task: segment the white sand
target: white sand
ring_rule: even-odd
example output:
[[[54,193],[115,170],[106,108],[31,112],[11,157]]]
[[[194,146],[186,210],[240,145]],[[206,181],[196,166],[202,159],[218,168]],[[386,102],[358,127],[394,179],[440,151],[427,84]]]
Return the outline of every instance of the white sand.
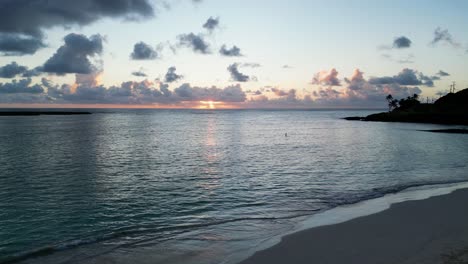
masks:
[[[413,263],[456,263],[457,255],[451,255],[454,259],[450,261],[442,255],[454,252],[463,256],[458,258],[466,259],[468,255],[468,189],[462,189],[447,195],[439,196],[419,201],[409,201],[393,205],[389,209],[373,215],[358,218],[339,224],[319,227],[306,230],[284,237],[280,243],[266,250],[257,252],[254,256],[242,262],[242,264],[285,263],[341,263],[377,264],[392,263],[406,264]]]

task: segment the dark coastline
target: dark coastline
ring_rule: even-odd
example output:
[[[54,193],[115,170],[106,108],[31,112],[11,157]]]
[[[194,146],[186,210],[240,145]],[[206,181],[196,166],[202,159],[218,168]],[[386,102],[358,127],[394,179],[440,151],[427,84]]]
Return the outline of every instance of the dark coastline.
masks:
[[[468,129],[441,129],[437,130],[421,130],[423,131],[437,133],[443,133],[460,134],[468,134]]]
[[[59,111],[0,111],[0,116],[31,116],[50,115],[86,115],[93,114],[90,112],[81,112],[77,111],[73,112]]]
[[[355,121],[390,122],[421,123],[452,125],[468,125],[468,89],[464,89],[464,90],[454,93],[447,94],[446,96],[442,97],[432,104],[422,104],[417,101],[412,107],[399,107],[391,111],[373,114],[363,117],[356,116],[343,118],[346,120]],[[433,132],[461,133],[466,133],[466,131],[454,130],[446,131],[445,129],[440,131],[430,131]]]

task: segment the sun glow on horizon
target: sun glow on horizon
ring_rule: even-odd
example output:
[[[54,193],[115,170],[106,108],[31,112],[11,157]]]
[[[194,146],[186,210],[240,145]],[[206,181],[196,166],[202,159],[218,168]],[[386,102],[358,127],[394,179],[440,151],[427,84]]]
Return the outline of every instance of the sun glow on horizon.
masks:
[[[211,101],[199,101],[200,104],[198,108],[201,109],[216,109],[217,107],[215,106],[220,105],[223,103],[221,102],[213,101],[209,100]]]

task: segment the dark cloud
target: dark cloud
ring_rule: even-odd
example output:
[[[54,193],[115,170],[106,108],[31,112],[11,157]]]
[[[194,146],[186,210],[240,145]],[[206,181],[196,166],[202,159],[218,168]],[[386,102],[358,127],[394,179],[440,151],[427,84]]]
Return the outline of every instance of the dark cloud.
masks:
[[[15,62],[11,62],[11,63],[6,65],[2,67],[0,67],[0,78],[13,78],[19,75],[20,75],[27,78],[39,76],[39,75],[43,74],[43,68],[40,66],[33,69],[28,69],[28,67],[19,65]]]
[[[227,48],[227,46],[223,44],[219,51],[220,54],[224,56],[233,57],[238,57],[242,56],[240,48],[234,45],[232,48]]]
[[[214,18],[212,17],[211,17],[204,23],[203,28],[204,28],[211,32],[217,28],[218,26],[219,28],[219,17]]]
[[[134,47],[133,51],[130,56],[133,60],[152,60],[158,58],[158,53],[154,48],[147,44],[143,42],[139,42],[134,45]]]
[[[22,93],[39,94],[44,92],[44,90],[39,84],[31,85],[33,81],[29,78],[25,78],[27,79],[22,79],[18,81],[16,80],[11,81],[13,82],[7,83],[0,83],[0,94],[11,94]]]
[[[248,82],[250,79],[250,77],[246,75],[239,72],[238,68],[239,64],[235,63],[233,64],[232,64],[227,68],[230,73],[232,80],[238,82]]]
[[[432,76],[432,77],[424,75],[425,74],[419,73],[419,78],[421,82],[421,86],[422,85],[429,87],[434,87],[434,80],[438,80],[441,78],[437,76]]]
[[[25,55],[34,54],[37,50],[46,46],[43,42],[41,38],[29,36],[24,36],[21,34],[14,34],[8,33],[6,34],[0,34],[0,53],[6,56],[20,56]]]
[[[340,86],[341,82],[338,78],[338,74],[337,69],[333,68],[329,71],[323,71],[316,73],[312,81],[312,84],[314,84],[326,86]]]
[[[400,36],[400,37],[395,38],[393,44],[393,48],[401,49],[406,48],[407,48],[411,47],[412,41],[408,38],[404,36]]]
[[[183,76],[181,75],[176,74],[176,67],[172,66],[174,67],[170,67],[167,72],[164,79],[166,83],[167,82],[170,83],[175,82],[183,78]]]
[[[141,77],[147,77],[147,74],[143,71],[140,69],[140,70],[132,72],[133,77],[134,76]]]
[[[211,53],[209,46],[209,45],[204,39],[202,35],[195,35],[194,33],[190,33],[188,34],[183,34],[178,36],[179,44],[179,45],[188,47],[192,49],[195,52],[203,54],[207,54]]]
[[[26,77],[27,78],[41,76],[39,75],[43,74],[43,68],[42,66],[38,66],[33,69],[30,69],[26,71],[22,74],[22,77]]]
[[[454,39],[447,29],[442,30],[439,26],[438,28],[435,29],[434,34],[433,40],[431,42],[432,45],[435,45],[439,43],[444,43],[456,48],[460,48],[461,47],[460,43],[459,43],[456,41]]]
[[[2,67],[0,67],[0,78],[12,78],[16,77],[16,76],[24,73],[27,71],[27,67],[18,65],[16,62],[11,62],[11,63],[6,65]]]
[[[92,62],[91,62],[90,58],[95,58],[102,54],[103,48],[103,38],[99,35],[94,35],[89,38],[83,35],[72,33],[64,37],[65,44],[59,48],[53,56],[46,61],[43,67],[44,72],[59,74],[60,75],[70,73],[89,74],[98,71],[100,67]]]
[[[118,0],[114,1],[96,0],[83,0],[79,1],[71,0],[2,0],[0,3],[0,35],[0,52],[8,54],[34,54],[39,48],[44,47],[43,41],[44,37],[44,30],[57,26],[68,28],[75,25],[81,26],[90,24],[103,18],[124,18],[128,20],[138,20],[154,16],[154,10],[149,0]]]
[[[450,74],[444,71],[441,70],[436,74],[442,77],[450,76]]]
[[[387,76],[383,77],[378,77],[370,78],[369,83],[374,84],[395,84],[407,86],[405,85],[422,85],[430,87],[434,85],[432,77],[427,76],[415,70],[406,68],[396,75],[392,77]]]

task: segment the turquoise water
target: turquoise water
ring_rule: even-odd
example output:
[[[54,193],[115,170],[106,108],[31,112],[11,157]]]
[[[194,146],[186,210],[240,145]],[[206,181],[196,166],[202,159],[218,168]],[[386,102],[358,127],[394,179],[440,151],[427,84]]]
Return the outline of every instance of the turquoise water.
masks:
[[[446,126],[419,124],[353,122],[341,120],[343,116],[366,115],[371,111],[266,111],[114,110],[110,111],[96,111],[93,115],[75,116],[0,117],[0,262],[11,260],[32,263],[98,263],[108,260],[116,263],[229,263],[248,249],[269,238],[288,231],[304,218],[327,209],[376,197],[413,186],[468,181],[468,136],[425,132],[419,130],[441,128]]]

